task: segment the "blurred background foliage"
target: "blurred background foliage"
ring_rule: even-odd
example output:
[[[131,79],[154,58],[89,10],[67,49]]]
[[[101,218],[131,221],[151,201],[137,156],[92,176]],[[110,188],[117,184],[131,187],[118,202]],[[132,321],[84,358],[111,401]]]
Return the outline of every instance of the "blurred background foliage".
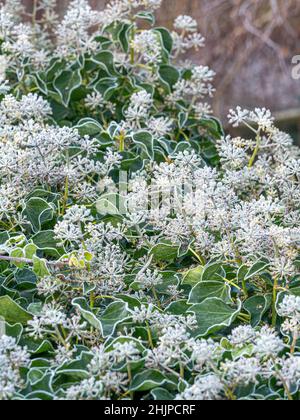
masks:
[[[248,108],[259,107],[269,107],[275,114],[279,124],[297,137],[300,143],[300,80],[292,79],[292,57],[300,54],[300,0],[163,0],[163,7],[157,14],[158,23],[171,29],[174,19],[181,14],[191,15],[198,21],[200,30],[206,38],[206,47],[195,54],[185,58],[193,61],[208,65],[216,71],[217,75],[215,82],[216,92],[213,102],[215,114],[221,116],[225,124],[228,109],[237,105]],[[111,0],[89,0],[92,7],[102,8]],[[58,0],[58,13],[63,14],[70,0]],[[28,9],[32,8],[33,0],[23,0]]]

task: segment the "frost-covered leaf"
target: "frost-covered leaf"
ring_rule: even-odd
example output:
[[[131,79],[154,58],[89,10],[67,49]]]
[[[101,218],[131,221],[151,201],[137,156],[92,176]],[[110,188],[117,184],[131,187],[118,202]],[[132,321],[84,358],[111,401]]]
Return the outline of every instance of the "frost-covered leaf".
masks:
[[[28,321],[32,319],[32,315],[24,309],[17,303],[8,296],[1,296],[0,299],[0,317],[6,321],[6,322],[14,324],[14,323],[19,324],[26,325]]]
[[[243,304],[244,308],[251,316],[251,325],[255,327],[256,326],[261,322],[262,318],[270,307],[271,307],[272,300],[272,296],[273,295],[270,294],[266,295],[260,295],[262,296],[257,295],[250,298]]]
[[[153,369],[149,369],[138,374],[134,377],[130,387],[131,391],[139,391],[137,392],[147,391],[163,385],[169,382],[168,378],[159,371]]]
[[[119,302],[114,302],[107,306],[107,307],[103,314],[101,315],[100,320],[102,326],[104,337],[107,337],[113,334],[118,324],[124,321],[130,317],[130,312],[129,312],[127,303],[118,301]]]
[[[93,327],[97,330],[101,331],[101,334],[103,334],[102,327],[102,325],[100,321],[90,308],[85,298],[74,298],[72,302],[73,306],[75,306],[79,311],[83,318]]]
[[[29,199],[26,203],[22,213],[30,223],[34,232],[38,232],[41,230],[41,226],[45,223],[53,219],[55,212],[55,210],[53,206],[45,201],[44,199],[40,198],[33,198],[35,197]]]
[[[81,75],[80,70],[72,71],[74,70],[65,70],[54,80],[53,84],[56,91],[59,95],[61,99],[63,105],[68,106],[71,99],[72,94],[77,88],[81,86],[82,82],[82,78]]]
[[[208,281],[203,281],[194,286],[190,294],[188,304],[202,303],[205,299],[213,297],[218,298],[222,300],[227,303],[231,303],[231,287],[224,282]]]

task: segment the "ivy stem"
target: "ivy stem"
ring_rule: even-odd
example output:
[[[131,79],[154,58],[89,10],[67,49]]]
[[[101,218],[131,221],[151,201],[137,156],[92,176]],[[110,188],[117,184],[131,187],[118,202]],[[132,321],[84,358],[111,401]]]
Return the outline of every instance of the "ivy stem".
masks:
[[[37,12],[37,6],[38,0],[33,0],[32,18],[32,23],[34,27],[36,26]]]
[[[149,344],[151,349],[152,349],[153,351],[154,347],[152,336],[151,330],[148,322],[146,322],[147,331]]]
[[[161,304],[156,291],[154,287],[153,286],[152,291],[153,295],[156,301],[159,308],[161,309]]]
[[[247,285],[245,279],[243,279],[242,282],[242,289],[244,293],[246,299],[247,297],[248,299],[248,292]]]
[[[135,61],[135,51],[133,45],[133,44],[135,37],[135,29],[134,24],[131,31],[131,37],[130,54],[130,61],[131,65],[134,65]]]
[[[183,364],[181,362],[180,364],[180,376],[183,380],[185,376],[185,369]]]
[[[256,146],[249,162],[248,167],[248,168],[252,168],[253,166],[260,149],[261,143],[261,137],[259,133],[258,132],[256,139]]]
[[[282,375],[279,368],[278,367],[275,359],[274,357],[272,358],[274,363],[275,369],[279,378],[281,381],[283,385],[284,389],[289,401],[293,401],[293,397],[291,393],[288,385],[286,381]]]
[[[223,280],[230,285],[236,288],[240,291],[242,291],[242,290],[237,284],[232,281],[227,279],[224,277],[223,276]]]

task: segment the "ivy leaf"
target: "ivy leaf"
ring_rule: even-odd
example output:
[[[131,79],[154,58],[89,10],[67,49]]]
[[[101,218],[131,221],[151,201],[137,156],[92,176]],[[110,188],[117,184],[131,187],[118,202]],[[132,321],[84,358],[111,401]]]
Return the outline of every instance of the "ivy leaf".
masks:
[[[188,303],[191,304],[196,303],[200,303],[211,297],[219,298],[223,301],[227,303],[231,303],[231,289],[229,285],[223,282],[209,281],[199,283],[194,287],[190,293]]]
[[[91,60],[97,64],[110,75],[116,75],[118,74],[115,68],[114,61],[114,57],[111,51],[101,51],[101,52],[95,55]]]
[[[13,325],[8,324],[10,323],[5,323],[4,329],[5,333],[6,336],[13,337],[15,338],[17,343],[19,343],[20,340],[24,329],[23,328],[22,324],[18,323]]]
[[[39,232],[37,234],[32,237],[33,244],[38,248],[38,250],[42,251],[47,255],[54,258],[60,258],[64,253],[65,255],[65,250],[61,247],[59,245],[59,240],[55,238],[55,232],[51,230],[47,230]]]
[[[135,17],[135,18],[147,21],[149,23],[152,25],[154,25],[155,21],[155,17],[153,13],[151,12],[143,11],[145,12],[139,12]]]
[[[244,308],[251,316],[251,324],[254,328],[255,327],[261,322],[262,318],[271,306],[272,302],[272,296],[273,295],[269,294],[268,295],[254,296],[248,299],[244,304]]]
[[[102,325],[100,321],[92,311],[85,298],[76,298],[72,300],[72,305],[76,307],[79,311],[83,318],[92,326],[97,330],[101,331],[101,332],[103,336]]]
[[[92,137],[100,134],[101,133],[103,128],[99,122],[91,118],[84,118],[83,120],[82,118],[74,128],[77,129],[80,135],[83,136],[87,135]]]
[[[172,51],[173,47],[173,39],[169,31],[165,28],[156,28],[153,30],[159,34],[161,39],[162,45],[164,49],[167,54],[168,57]]]
[[[269,265],[269,263],[265,261],[258,261],[249,269],[245,277],[245,280],[249,280],[249,279],[254,277],[266,270]]]
[[[156,245],[151,249],[150,254],[154,256],[154,258],[158,261],[171,261],[177,258],[179,249],[179,247],[175,245],[175,246],[170,242],[165,241],[167,242],[162,242]]]
[[[183,279],[182,284],[192,285],[193,286],[201,281],[201,279],[203,271],[203,267],[202,266],[198,266],[200,267],[197,267],[188,271],[185,275]]]
[[[42,278],[50,275],[50,273],[47,267],[47,263],[46,260],[36,257],[38,256],[33,256],[33,271],[38,277]]]
[[[151,394],[155,401],[172,401],[174,397],[172,395],[169,391],[164,388],[161,388],[160,387],[153,389],[151,392]]]
[[[184,128],[184,127],[186,124],[188,120],[189,115],[188,112],[180,112],[178,116],[178,124],[180,129]]]
[[[18,259],[21,258],[25,258],[25,254],[23,249],[21,248],[16,248],[10,252],[10,257]],[[14,261],[13,260],[12,264],[21,269],[25,267],[26,265],[25,263],[21,262],[22,263]]]
[[[159,75],[162,82],[165,87],[167,88],[168,92],[172,92],[171,91],[174,86],[178,81],[180,77],[180,73],[179,72],[175,67],[168,65],[161,65],[159,69]]]
[[[193,305],[188,311],[196,315],[199,329],[194,333],[198,337],[204,337],[217,331],[225,327],[229,327],[234,321],[240,312],[241,308],[241,303],[240,301],[237,308],[227,304],[222,300],[218,298],[209,298],[199,304]]]
[[[97,91],[103,96],[104,100],[110,100],[110,99],[115,92],[119,85],[118,80],[117,78],[101,78],[101,79],[95,86],[95,90]]]
[[[28,321],[32,319],[32,315],[24,309],[18,304],[8,296],[2,296],[4,297],[0,297],[0,317],[4,319],[7,322],[11,324],[19,324],[26,325]]]
[[[24,249],[26,259],[32,259],[33,257],[36,253],[38,248],[37,247],[37,246],[31,243],[29,244],[27,244]]]
[[[128,303],[119,301],[118,302],[114,302],[109,305],[101,316],[100,320],[102,327],[104,337],[112,336],[114,332],[118,324],[119,324],[125,320],[131,315],[128,309]]]
[[[224,277],[226,277],[226,273],[221,264],[219,263],[215,263],[207,265],[206,265],[203,270],[201,281],[218,281],[223,280]]]
[[[64,106],[68,107],[71,99],[71,96],[74,90],[81,86],[82,80],[81,74],[79,69],[74,71],[70,70],[66,70],[61,73],[53,82],[55,90],[60,95],[61,101]]]

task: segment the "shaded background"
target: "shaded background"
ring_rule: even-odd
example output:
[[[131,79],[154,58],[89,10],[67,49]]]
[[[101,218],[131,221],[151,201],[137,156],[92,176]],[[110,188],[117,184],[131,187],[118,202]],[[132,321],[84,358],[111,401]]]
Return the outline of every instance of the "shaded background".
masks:
[[[213,103],[215,114],[221,116],[225,124],[228,109],[237,105],[249,108],[266,106],[274,112],[279,123],[299,138],[300,128],[300,80],[292,80],[292,57],[300,54],[300,0],[163,0],[163,5],[157,14],[158,24],[163,25],[171,29],[174,19],[180,14],[187,14],[193,16],[199,22],[199,30],[207,38],[206,47],[188,58],[198,63],[207,64],[217,72],[215,84],[217,90]],[[90,4],[101,9],[110,0],[90,0]],[[58,0],[58,11],[62,15],[68,4],[69,0]],[[30,10],[32,6],[32,0],[23,0]]]

